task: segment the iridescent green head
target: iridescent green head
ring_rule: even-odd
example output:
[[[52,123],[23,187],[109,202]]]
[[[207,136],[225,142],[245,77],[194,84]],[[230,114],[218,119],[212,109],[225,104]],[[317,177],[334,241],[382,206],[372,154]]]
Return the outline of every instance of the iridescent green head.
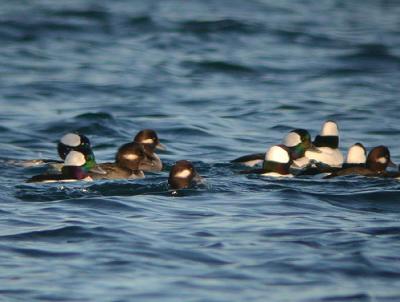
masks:
[[[313,144],[312,143],[311,137],[308,131],[304,129],[296,129],[289,132],[284,139],[283,142],[284,145],[290,148],[290,153],[293,160],[303,157],[306,151],[309,150],[315,150],[315,148]]]

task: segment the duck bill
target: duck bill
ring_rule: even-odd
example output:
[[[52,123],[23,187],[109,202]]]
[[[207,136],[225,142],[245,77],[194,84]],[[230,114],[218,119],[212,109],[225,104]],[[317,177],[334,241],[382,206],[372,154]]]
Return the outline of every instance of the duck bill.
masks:
[[[166,150],[167,149],[166,146],[160,143],[159,142],[156,146],[156,149],[162,150]]]
[[[396,168],[397,166],[395,163],[390,160],[389,159],[388,167]]]
[[[154,169],[155,165],[155,163],[151,158],[147,157],[139,163],[138,169],[144,171],[152,171]]]
[[[99,166],[100,165],[95,165],[91,170],[90,168],[90,172],[98,174],[101,174],[104,175],[108,173]]]
[[[196,172],[193,178],[193,181],[197,184],[204,184],[204,179]]]
[[[309,148],[306,150],[309,151],[317,153],[322,153],[322,151],[321,151],[313,144],[311,144]]]

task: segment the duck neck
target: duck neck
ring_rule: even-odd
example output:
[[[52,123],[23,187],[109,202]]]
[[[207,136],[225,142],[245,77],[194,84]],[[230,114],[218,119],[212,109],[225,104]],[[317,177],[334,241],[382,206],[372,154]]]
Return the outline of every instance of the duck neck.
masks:
[[[339,137],[337,136],[325,136],[317,135],[313,143],[316,147],[329,147],[334,149],[338,148],[339,144]]]

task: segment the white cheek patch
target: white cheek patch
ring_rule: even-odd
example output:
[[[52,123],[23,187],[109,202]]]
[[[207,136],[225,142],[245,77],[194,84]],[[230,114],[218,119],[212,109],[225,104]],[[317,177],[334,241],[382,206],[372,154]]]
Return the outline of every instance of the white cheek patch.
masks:
[[[71,151],[67,156],[65,159],[64,164],[66,166],[81,166],[85,164],[86,162],[84,155],[82,153],[75,151]]]
[[[332,121],[326,121],[322,127],[320,135],[323,136],[338,136],[339,134],[338,127],[336,123]]]
[[[356,164],[365,163],[366,161],[366,157],[365,150],[361,147],[357,145],[353,145],[355,146],[350,147],[346,160],[347,163]]]
[[[153,144],[154,142],[154,140],[150,138],[148,139],[146,139],[140,142],[143,144]]]
[[[128,160],[133,160],[131,161],[138,159],[139,157],[138,155],[134,154],[124,154],[123,157]]]
[[[386,164],[387,163],[387,159],[385,157],[381,157],[377,159],[377,162],[382,164]]]
[[[80,145],[81,144],[81,140],[79,135],[72,133],[68,133],[62,137],[60,141],[65,145],[72,147],[76,147]]]
[[[188,169],[184,169],[186,170],[183,170],[175,174],[175,177],[180,178],[186,178],[191,175],[191,171]]]
[[[290,159],[288,152],[286,150],[279,146],[272,146],[268,151],[265,159],[268,161],[272,161],[280,163],[288,163]]]
[[[294,132],[291,132],[287,134],[283,141],[283,144],[288,147],[293,147],[301,143],[301,139],[300,135]]]

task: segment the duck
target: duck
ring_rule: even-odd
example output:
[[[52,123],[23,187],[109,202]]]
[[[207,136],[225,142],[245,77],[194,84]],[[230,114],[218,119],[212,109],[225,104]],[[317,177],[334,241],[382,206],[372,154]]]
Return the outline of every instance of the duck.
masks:
[[[327,165],[318,162],[314,163],[310,166],[296,174],[296,176],[303,176],[307,175],[310,176],[325,173],[332,173],[337,171],[343,168],[360,167],[366,167],[366,150],[364,146],[360,143],[355,143],[349,148],[346,159],[345,163],[340,167],[331,167]]]
[[[284,138],[282,143],[289,148],[289,150],[292,160],[293,158],[294,167],[299,168],[305,167],[310,164],[310,160],[304,156],[307,150],[311,150],[320,153],[320,151],[312,144],[311,137],[308,131],[304,129],[294,129],[289,132]],[[262,164],[265,159],[266,153],[255,153],[257,154],[246,155],[235,159],[230,162],[233,163],[238,163],[242,164],[246,166],[253,167],[258,164]]]
[[[146,152],[147,156],[151,159],[152,165],[148,166],[145,171],[153,172],[157,172],[162,170],[163,166],[162,162],[158,155],[155,152],[156,149],[162,150],[166,150],[166,147],[160,143],[158,136],[155,130],[151,129],[144,129],[139,131],[134,138],[133,142],[139,143],[143,145]]]
[[[115,156],[115,162],[101,163],[97,165],[106,173],[98,173],[90,171],[90,176],[94,179],[133,179],[144,178],[145,176],[143,171],[148,170],[148,168],[152,166],[152,158],[149,158],[145,150],[143,145],[135,142],[131,142],[123,145],[119,148]]]
[[[241,171],[240,174],[259,174],[263,176],[276,177],[291,177],[295,176],[291,173],[290,168],[293,161],[290,156],[290,149],[286,146],[282,144],[278,145],[275,145],[269,148],[265,156],[262,169],[257,169],[245,171]]]
[[[343,166],[344,158],[339,148],[339,133],[338,126],[336,122],[332,120],[327,120],[323,125],[320,134],[316,136],[316,137],[313,143],[317,148],[318,152],[311,150],[307,150],[304,155],[309,159],[326,165],[330,167],[335,167],[339,168]]]
[[[372,148],[367,157],[365,166],[360,165],[341,168],[327,176],[324,178],[332,178],[340,176],[353,175],[359,175],[371,177],[390,177],[390,175],[386,172],[386,168],[390,166],[397,167],[391,160],[390,152],[387,146],[380,145]]]
[[[65,158],[64,164],[61,170],[61,174],[46,174],[36,175],[32,177],[25,182],[30,183],[42,183],[65,182],[77,181],[79,180],[90,181],[94,180],[89,176],[90,164],[87,160],[87,158],[82,152],[71,150]]]
[[[174,190],[185,189],[201,184],[203,180],[201,176],[197,172],[195,168],[191,162],[186,160],[178,160],[172,167],[169,174],[168,182],[170,189]]]

